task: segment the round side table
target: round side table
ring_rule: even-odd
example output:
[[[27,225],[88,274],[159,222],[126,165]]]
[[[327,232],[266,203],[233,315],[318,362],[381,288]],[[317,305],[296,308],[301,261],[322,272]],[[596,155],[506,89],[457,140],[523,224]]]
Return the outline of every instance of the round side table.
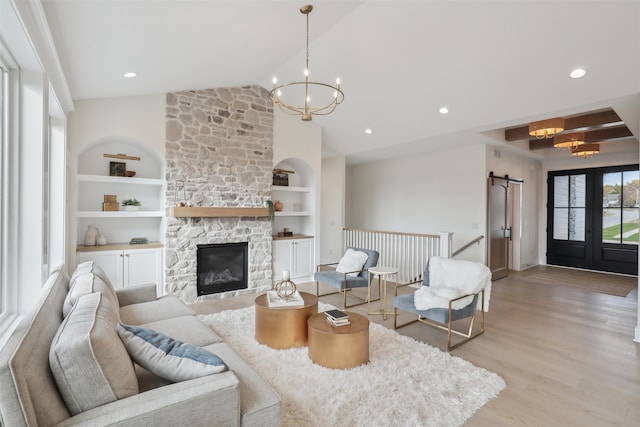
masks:
[[[312,315],[318,313],[318,299],[315,295],[304,292],[299,292],[304,301],[304,305],[286,307],[270,307],[265,294],[258,296],[255,301],[255,337],[257,341],[270,347],[277,349],[284,349],[294,347],[302,347],[307,345],[308,338],[307,319]]]
[[[315,363],[325,367],[339,369],[351,368],[369,362],[369,320],[365,317],[352,312],[346,312],[349,316],[351,324],[337,327],[329,323],[325,314],[321,312],[312,316],[308,320],[308,353],[311,360]]]
[[[368,269],[369,274],[368,281],[368,296],[367,294],[368,312],[369,315],[376,314],[382,315],[384,320],[386,320],[388,314],[393,314],[393,312],[386,312],[387,292],[387,279],[389,276],[396,275],[396,283],[398,279],[398,269],[391,267],[384,267],[372,267]],[[380,306],[378,312],[371,312],[370,304],[371,300],[371,288],[372,276],[378,276],[378,287]]]

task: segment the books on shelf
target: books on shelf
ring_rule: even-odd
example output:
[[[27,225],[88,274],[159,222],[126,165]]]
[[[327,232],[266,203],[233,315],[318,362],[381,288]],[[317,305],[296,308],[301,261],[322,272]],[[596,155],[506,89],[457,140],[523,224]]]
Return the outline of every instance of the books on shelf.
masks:
[[[299,292],[295,292],[293,296],[289,300],[285,300],[279,297],[274,289],[270,291],[267,291],[267,300],[269,307],[281,307],[304,306],[304,300]]]
[[[130,244],[146,244],[148,243],[148,239],[145,237],[133,237],[130,242]]]
[[[350,323],[349,317],[347,313],[341,311],[336,309],[332,310],[329,310],[325,312],[328,322],[334,326],[342,326],[349,325]]]

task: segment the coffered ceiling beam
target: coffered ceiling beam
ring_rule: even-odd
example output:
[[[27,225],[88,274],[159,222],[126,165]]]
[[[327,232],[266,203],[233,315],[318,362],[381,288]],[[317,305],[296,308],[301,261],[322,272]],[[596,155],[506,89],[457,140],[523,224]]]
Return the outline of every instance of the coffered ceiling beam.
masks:
[[[570,130],[600,126],[608,124],[622,122],[619,116],[613,110],[609,109],[608,110],[597,112],[587,114],[573,117],[565,118],[565,131]],[[505,130],[505,141],[511,141],[523,140],[529,138],[528,124],[526,125]]]
[[[600,143],[622,138],[633,136],[632,132],[624,125],[618,126],[593,130],[585,133],[585,143]],[[529,150],[538,150],[542,149],[553,148],[553,138],[548,139],[535,139],[529,140]]]

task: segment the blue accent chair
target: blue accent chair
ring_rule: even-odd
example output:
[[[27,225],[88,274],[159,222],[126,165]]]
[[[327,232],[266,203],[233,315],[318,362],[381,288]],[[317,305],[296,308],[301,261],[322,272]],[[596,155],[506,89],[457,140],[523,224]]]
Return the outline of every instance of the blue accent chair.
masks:
[[[416,322],[420,322],[447,331],[448,338],[447,343],[447,350],[450,351],[478,336],[484,333],[484,309],[485,293],[484,289],[473,295],[474,297],[471,303],[460,309],[452,309],[453,302],[471,296],[466,295],[450,300],[448,308],[433,308],[426,310],[417,310],[415,306],[414,297],[414,293],[398,295],[398,289],[408,285],[419,283],[422,281],[417,281],[399,285],[395,287],[395,295],[393,299],[394,313],[394,329],[408,325]],[[417,319],[400,325],[397,324],[398,310],[405,311],[417,315]],[[476,314],[476,310],[479,296],[482,298],[480,328],[473,334],[473,328]],[[452,328],[452,323],[458,320],[470,318],[468,329],[466,332]],[[423,275],[422,286],[429,286],[429,263],[428,261]],[[452,334],[464,337],[462,340],[452,345]]]
[[[317,266],[317,270],[314,274],[314,279],[316,282],[316,293],[317,297],[341,293],[344,295],[343,309],[367,303],[367,299],[361,298],[351,293],[351,297],[361,301],[347,306],[347,295],[353,288],[368,288],[368,269],[376,266],[379,258],[379,253],[374,250],[350,247],[350,249],[364,252],[368,254],[368,258],[359,274],[354,276],[349,276],[348,273],[355,273],[356,271],[343,273],[332,270],[321,270],[324,268],[333,266],[334,270],[338,263],[321,264]],[[338,291],[327,293],[320,295],[319,290],[319,282],[338,289]]]

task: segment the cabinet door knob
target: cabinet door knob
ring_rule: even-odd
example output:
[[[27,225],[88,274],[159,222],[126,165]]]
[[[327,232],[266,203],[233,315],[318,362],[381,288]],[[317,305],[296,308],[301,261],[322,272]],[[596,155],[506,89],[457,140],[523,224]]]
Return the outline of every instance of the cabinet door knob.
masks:
[[[124,256],[128,257],[131,255],[127,254]]]
[[[124,255],[122,254],[118,255],[121,257],[124,257]]]

